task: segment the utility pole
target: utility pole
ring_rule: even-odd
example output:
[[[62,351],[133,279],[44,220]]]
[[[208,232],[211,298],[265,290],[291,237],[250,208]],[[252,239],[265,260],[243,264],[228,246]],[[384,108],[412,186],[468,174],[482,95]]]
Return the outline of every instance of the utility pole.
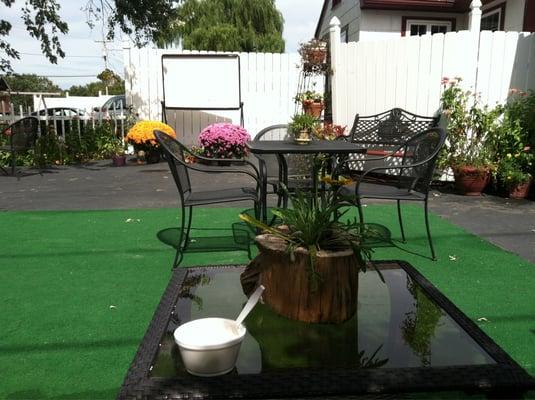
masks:
[[[105,66],[105,69],[109,69],[108,58],[108,51],[107,44],[109,43],[113,43],[112,41],[100,40],[96,40],[93,42],[97,43],[101,43],[102,45],[102,54]]]

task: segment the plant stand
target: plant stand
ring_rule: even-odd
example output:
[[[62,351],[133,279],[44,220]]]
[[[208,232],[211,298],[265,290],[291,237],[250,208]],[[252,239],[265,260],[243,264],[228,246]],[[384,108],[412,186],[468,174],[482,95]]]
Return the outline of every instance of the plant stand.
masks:
[[[265,303],[273,310],[279,314],[291,319],[312,323],[341,323],[351,318],[356,311],[357,305],[358,281],[359,261],[351,249],[335,252],[321,251],[315,256],[314,267],[317,274],[317,288],[311,278],[310,257],[308,251],[301,248],[294,250],[295,260],[292,262],[283,240],[271,234],[264,234],[256,237],[256,243],[259,250],[257,257],[250,262],[241,276],[241,282],[245,293],[250,294],[260,283],[266,287],[262,297]]]

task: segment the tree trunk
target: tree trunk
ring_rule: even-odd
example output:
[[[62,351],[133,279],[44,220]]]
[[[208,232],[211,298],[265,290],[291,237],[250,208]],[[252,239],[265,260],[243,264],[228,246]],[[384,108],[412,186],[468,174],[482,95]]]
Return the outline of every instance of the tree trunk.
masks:
[[[307,250],[300,248],[295,250],[295,260],[292,262],[286,248],[287,244],[281,239],[269,234],[256,236],[256,242],[260,252],[255,259],[251,261],[241,276],[242,287],[248,296],[260,283],[266,287],[263,296],[264,302],[270,306],[275,312],[292,319],[307,322],[326,322],[337,323],[346,321],[354,315],[357,305],[359,261],[351,249],[336,252],[326,251],[317,252],[314,262],[314,268],[318,276],[316,288],[313,284],[309,254]]]

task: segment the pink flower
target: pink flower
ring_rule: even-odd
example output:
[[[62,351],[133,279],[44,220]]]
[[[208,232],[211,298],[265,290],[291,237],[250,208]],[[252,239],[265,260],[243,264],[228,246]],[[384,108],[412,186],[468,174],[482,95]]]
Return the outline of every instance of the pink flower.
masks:
[[[205,154],[210,154],[214,157],[219,158],[230,158],[234,157],[239,158],[244,156],[247,152],[245,144],[250,138],[250,136],[246,130],[239,126],[228,123],[216,123],[208,126],[199,134],[199,144],[204,148]]]

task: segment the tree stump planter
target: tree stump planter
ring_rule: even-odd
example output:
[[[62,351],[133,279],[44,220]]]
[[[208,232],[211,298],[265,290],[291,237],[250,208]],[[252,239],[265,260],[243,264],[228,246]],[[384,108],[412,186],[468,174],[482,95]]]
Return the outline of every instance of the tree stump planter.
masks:
[[[312,323],[341,323],[351,318],[356,311],[357,305],[359,261],[351,249],[339,251],[321,251],[317,253],[314,264],[315,271],[318,275],[318,283],[315,289],[311,279],[310,258],[308,251],[303,248],[299,248],[294,251],[295,258],[293,263],[287,249],[287,243],[281,239],[270,234],[256,236],[256,243],[260,253],[251,261],[240,277],[245,294],[250,294],[260,283],[266,287],[263,296],[264,302],[273,310],[279,314],[291,319]]]

